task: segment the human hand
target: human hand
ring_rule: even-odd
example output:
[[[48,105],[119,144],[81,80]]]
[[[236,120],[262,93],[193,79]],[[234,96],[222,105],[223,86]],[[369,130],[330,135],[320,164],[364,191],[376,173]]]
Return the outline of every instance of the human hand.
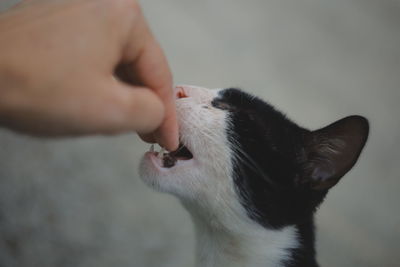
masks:
[[[178,133],[174,98],[172,92],[172,76],[162,50],[151,33],[138,4],[135,0],[29,0],[0,15],[0,125],[19,131],[38,136],[58,136],[100,134],[112,134],[129,131],[139,132],[146,141],[157,142],[171,151],[178,147]],[[114,78],[117,69],[117,75],[120,79]]]

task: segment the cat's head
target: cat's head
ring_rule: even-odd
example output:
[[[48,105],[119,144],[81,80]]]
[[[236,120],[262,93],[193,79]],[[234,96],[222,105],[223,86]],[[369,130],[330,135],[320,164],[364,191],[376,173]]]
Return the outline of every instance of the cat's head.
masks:
[[[235,88],[214,90],[190,86],[181,86],[175,88],[181,146],[178,151],[162,154],[152,151],[147,152],[142,161],[140,171],[142,179],[147,183],[158,190],[176,195],[191,212],[219,222],[251,219],[266,227],[278,227],[298,223],[310,217],[326,195],[327,191],[339,181],[341,177],[351,169],[356,162],[367,139],[369,126],[366,119],[359,116],[352,116],[342,119],[316,131],[310,131],[295,124],[267,103],[256,97]]]

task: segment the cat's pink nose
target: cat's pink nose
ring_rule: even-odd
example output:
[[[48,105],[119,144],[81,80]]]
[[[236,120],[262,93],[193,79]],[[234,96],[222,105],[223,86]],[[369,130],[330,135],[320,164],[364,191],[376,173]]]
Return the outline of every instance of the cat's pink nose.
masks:
[[[177,99],[179,99],[188,97],[188,96],[185,91],[185,88],[182,86],[177,86],[176,89],[176,95]]]

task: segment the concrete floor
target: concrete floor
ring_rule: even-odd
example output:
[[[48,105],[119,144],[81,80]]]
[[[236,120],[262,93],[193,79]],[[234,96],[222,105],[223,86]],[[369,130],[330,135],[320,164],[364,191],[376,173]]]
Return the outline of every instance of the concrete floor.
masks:
[[[399,170],[400,106],[400,2],[396,0],[321,0],[201,0],[146,0],[142,5],[153,29],[166,52],[177,83],[193,84],[209,87],[239,86],[262,97],[277,106],[300,124],[310,128],[317,128],[349,114],[360,114],[370,118],[371,134],[366,148],[357,165],[330,193],[318,213],[318,258],[321,266],[330,267],[342,266],[389,267],[400,266],[400,179]],[[126,267],[130,266],[187,267],[193,264],[193,236],[190,218],[173,197],[152,192],[138,179],[137,165],[141,155],[147,148],[134,134],[110,138],[97,137],[68,140],[38,140],[0,130],[0,266],[50,266],[98,267],[113,266]],[[5,9],[14,1],[1,0],[0,8]]]

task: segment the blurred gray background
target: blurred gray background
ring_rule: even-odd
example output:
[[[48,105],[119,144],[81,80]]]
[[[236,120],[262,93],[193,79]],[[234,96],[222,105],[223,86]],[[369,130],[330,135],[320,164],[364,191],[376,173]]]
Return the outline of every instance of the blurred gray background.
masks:
[[[396,0],[180,0],[142,0],[143,9],[155,33],[166,52],[177,83],[200,85],[212,88],[219,87],[239,86],[264,98],[278,107],[303,126],[317,128],[351,114],[361,114],[370,119],[371,135],[366,148],[355,168],[330,192],[317,217],[318,233],[317,247],[319,263],[324,267],[347,266],[400,266],[400,179],[399,171],[400,157],[398,141],[400,137],[400,1]],[[149,147],[132,134],[110,138],[97,137],[66,140],[40,140],[14,134],[0,129],[0,266],[73,266],[78,267],[133,266],[192,267],[194,242],[190,217],[173,197],[156,193],[145,187],[138,177],[137,166],[141,155]],[[0,8],[5,9],[17,1],[1,0]]]

